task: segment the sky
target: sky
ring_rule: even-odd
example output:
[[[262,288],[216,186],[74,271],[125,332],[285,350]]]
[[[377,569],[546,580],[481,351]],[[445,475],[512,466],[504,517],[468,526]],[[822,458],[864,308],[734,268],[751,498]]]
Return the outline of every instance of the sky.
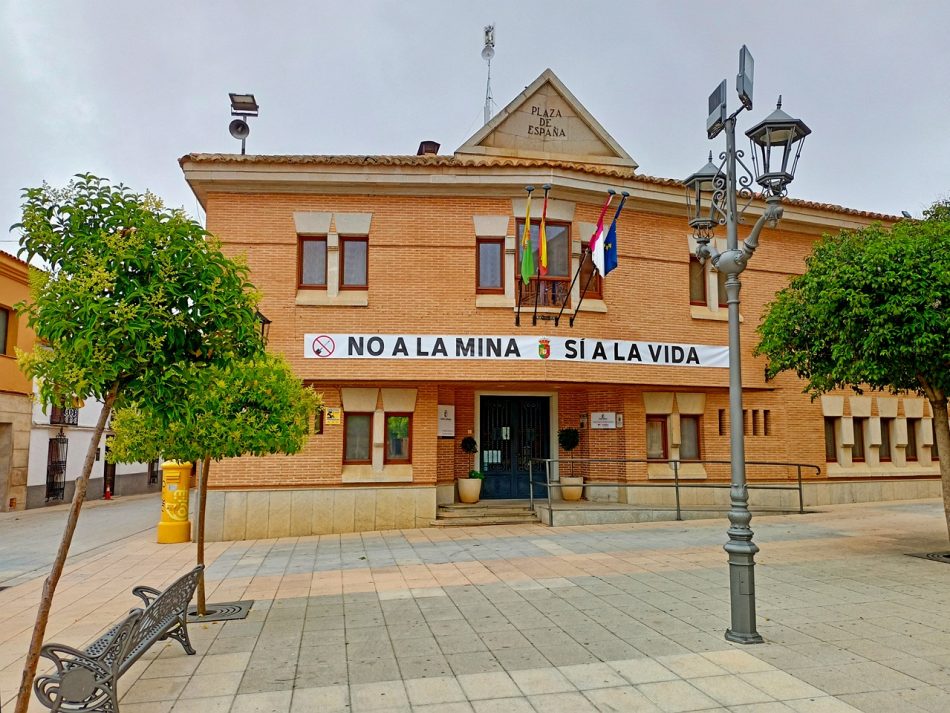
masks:
[[[421,139],[436,140],[449,155],[482,126],[487,67],[481,56],[484,25],[496,24],[496,52],[492,65],[492,93],[499,110],[549,67],[638,164],[641,174],[682,179],[703,165],[709,150],[722,151],[725,138],[710,141],[704,136],[708,94],[725,78],[729,84],[730,109],[737,107],[734,85],[740,47],[746,43],[755,58],[755,107],[738,118],[741,133],[771,112],[781,92],[785,110],[811,127],[789,196],[895,215],[905,210],[916,216],[934,201],[950,195],[950,49],[946,41],[950,4],[944,0],[797,0],[793,3],[760,2],[544,0],[540,2],[429,0],[269,0],[48,0],[0,0],[0,222],[5,228],[19,220],[20,190],[44,182],[62,186],[74,173],[90,172],[142,191],[147,190],[203,219],[176,160],[189,152],[240,152],[239,143],[229,136],[229,92],[254,92],[261,115],[249,121],[248,154],[414,154]],[[16,234],[0,230],[0,249],[16,252]]]

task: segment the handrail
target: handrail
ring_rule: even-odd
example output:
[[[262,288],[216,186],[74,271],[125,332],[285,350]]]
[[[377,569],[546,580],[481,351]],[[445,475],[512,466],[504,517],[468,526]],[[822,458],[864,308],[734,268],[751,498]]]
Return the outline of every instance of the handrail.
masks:
[[[528,462],[529,490],[530,509],[534,510],[534,485],[546,485],[546,498],[548,502],[549,516],[553,520],[553,505],[551,495],[551,488],[560,484],[560,480],[552,481],[550,469],[552,463],[568,462],[573,464],[596,463],[624,463],[665,464],[670,465],[673,471],[673,482],[653,481],[607,481],[585,482],[583,487],[673,487],[675,491],[676,511],[676,521],[682,520],[682,510],[680,496],[680,487],[723,489],[729,489],[732,483],[696,483],[692,482],[682,483],[679,477],[679,470],[682,463],[692,464],[731,465],[731,460],[715,460],[629,459],[595,458],[578,459],[530,458]],[[792,467],[796,469],[796,485],[784,486],[778,483],[760,482],[747,483],[747,489],[780,490],[798,490],[799,513],[804,514],[803,478],[802,469],[814,469],[816,477],[821,475],[821,467],[813,464],[770,461],[746,461],[746,466],[761,466]],[[544,464],[544,481],[534,479],[534,463]]]

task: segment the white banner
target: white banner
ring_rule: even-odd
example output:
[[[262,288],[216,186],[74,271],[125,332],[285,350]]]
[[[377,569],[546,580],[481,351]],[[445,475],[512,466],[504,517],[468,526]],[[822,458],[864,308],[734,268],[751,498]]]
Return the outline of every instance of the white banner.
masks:
[[[598,363],[728,368],[728,347],[677,343],[613,340],[568,337],[431,335],[314,334],[304,334],[304,357],[319,359],[427,359],[567,361]]]

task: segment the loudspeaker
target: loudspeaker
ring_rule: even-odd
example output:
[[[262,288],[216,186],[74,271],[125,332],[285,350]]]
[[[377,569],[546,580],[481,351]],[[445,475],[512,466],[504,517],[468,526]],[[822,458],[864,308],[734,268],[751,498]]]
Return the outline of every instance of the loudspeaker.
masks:
[[[229,127],[229,131],[233,138],[238,139],[244,139],[248,136],[250,132],[248,124],[244,120],[239,118],[230,122]]]

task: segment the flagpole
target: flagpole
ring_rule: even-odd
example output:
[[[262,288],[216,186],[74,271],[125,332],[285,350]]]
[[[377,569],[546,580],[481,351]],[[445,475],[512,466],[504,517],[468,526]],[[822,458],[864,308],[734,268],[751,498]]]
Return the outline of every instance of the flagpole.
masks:
[[[572,280],[569,288],[562,302],[560,310],[554,321],[556,327],[559,325],[559,320],[563,313],[574,286],[589,255],[589,247],[585,246],[582,253],[578,268]]]
[[[534,312],[532,322],[532,326],[536,326],[537,322],[537,314],[540,291],[541,291],[541,270],[543,258],[546,258],[546,246],[544,255],[542,255],[542,240],[545,240],[545,230],[546,212],[548,193],[551,188],[551,184],[544,184],[542,187],[544,191],[544,201],[542,213],[542,218],[539,230],[539,251],[536,282],[537,282],[535,298]]]
[[[525,214],[525,225],[521,242],[521,250],[522,264],[518,268],[516,272],[516,279],[520,276],[516,313],[515,326],[520,326],[520,319],[521,303],[523,295],[523,285],[524,281],[523,274],[525,251],[526,247],[530,251],[530,206],[531,194],[534,190],[534,186],[529,185],[524,188],[528,195],[526,203]]]
[[[572,315],[569,320],[569,326],[573,327],[574,322],[581,305],[583,301],[590,283],[596,274],[600,272],[596,270],[592,270],[582,290],[576,307]]]

